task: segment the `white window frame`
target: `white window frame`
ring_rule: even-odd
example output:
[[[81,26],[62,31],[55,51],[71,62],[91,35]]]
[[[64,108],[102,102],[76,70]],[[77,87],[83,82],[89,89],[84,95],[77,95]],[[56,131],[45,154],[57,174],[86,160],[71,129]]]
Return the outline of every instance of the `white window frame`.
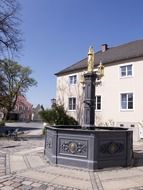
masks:
[[[69,83],[70,85],[74,85],[77,84],[77,75],[75,73],[74,75],[70,75],[69,78]]]
[[[133,70],[133,64],[131,63],[127,64],[121,64],[120,67],[120,78],[126,78],[133,77],[133,72],[134,68]],[[127,75],[128,70],[127,69],[128,66],[132,66],[132,74],[131,75]],[[122,68],[125,67],[125,72],[126,72],[125,76],[122,76]]]
[[[135,102],[134,93],[132,92],[123,92],[121,93],[120,94],[120,110],[123,111],[134,111],[134,100]],[[127,95],[127,99],[126,102],[127,100],[126,107],[127,108],[122,108],[122,97],[123,93],[125,95]],[[128,97],[130,93],[131,94],[132,94],[133,101],[132,104],[133,104],[133,108],[128,108],[129,102],[128,98],[130,97]]]
[[[76,111],[76,100],[77,102],[76,97],[69,97],[68,100],[68,111]],[[71,105],[71,109],[70,106],[70,98],[72,100]],[[74,101],[75,99],[75,106],[74,104],[73,100]]]
[[[102,105],[102,99],[101,95],[96,95],[95,98],[95,111],[101,111]],[[97,104],[99,104],[99,103],[98,101],[97,103],[98,99],[97,97],[100,97],[100,108],[101,109],[97,109]]]

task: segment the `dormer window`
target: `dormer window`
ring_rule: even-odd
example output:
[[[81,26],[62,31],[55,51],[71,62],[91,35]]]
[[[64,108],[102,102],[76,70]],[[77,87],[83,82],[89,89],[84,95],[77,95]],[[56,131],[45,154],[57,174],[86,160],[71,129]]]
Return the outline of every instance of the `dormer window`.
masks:
[[[77,75],[73,75],[69,76],[69,84],[76,84],[77,82]]]

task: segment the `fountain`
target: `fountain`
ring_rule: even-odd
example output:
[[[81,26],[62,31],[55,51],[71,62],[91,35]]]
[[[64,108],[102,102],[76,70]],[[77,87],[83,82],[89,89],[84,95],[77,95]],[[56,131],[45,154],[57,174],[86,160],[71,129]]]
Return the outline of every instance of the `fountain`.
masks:
[[[114,127],[102,127],[94,125],[95,119],[95,92],[96,80],[100,78],[104,75],[104,66],[100,63],[97,71],[94,71],[94,51],[91,46],[88,53],[88,66],[87,73],[84,74],[85,93],[84,102],[84,126],[64,126],[60,125],[56,126],[50,126],[46,127],[45,146],[44,153],[46,158],[53,164],[70,166],[84,168],[93,171],[97,169],[111,167],[126,167],[131,166],[132,162],[133,144],[132,146],[133,136],[132,131],[127,130],[129,129]]]

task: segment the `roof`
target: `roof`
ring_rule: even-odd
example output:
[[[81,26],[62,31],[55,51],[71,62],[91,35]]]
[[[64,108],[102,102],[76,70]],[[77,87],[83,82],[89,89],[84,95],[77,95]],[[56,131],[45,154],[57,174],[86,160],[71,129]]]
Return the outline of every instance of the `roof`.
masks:
[[[101,59],[103,65],[105,65],[111,63],[113,63],[117,61],[126,60],[134,58],[142,57],[143,55],[143,38],[142,40],[138,40],[127,43],[116,47],[109,48],[104,52],[100,51],[95,53],[95,59],[94,64],[95,66],[99,64]],[[73,72],[85,69],[87,66],[87,56],[86,58],[66,68],[55,74],[55,75],[59,76],[64,74]]]
[[[16,105],[23,105],[25,107],[32,107],[32,104],[31,103],[27,101],[26,97],[22,95],[19,95],[17,99]]]

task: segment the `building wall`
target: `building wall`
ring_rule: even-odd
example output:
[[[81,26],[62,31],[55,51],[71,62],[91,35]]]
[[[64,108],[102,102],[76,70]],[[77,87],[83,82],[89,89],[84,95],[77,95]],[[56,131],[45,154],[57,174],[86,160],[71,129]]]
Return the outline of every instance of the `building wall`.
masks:
[[[38,104],[34,109],[33,107],[31,120],[34,121],[41,122],[42,120],[39,114],[40,110],[41,112],[42,110],[41,106],[43,105]]]
[[[60,76],[62,77],[57,77],[57,84],[56,95],[56,99],[57,103],[62,104],[63,104],[65,108],[68,112],[68,114],[72,116],[76,119],[82,124],[83,118],[83,88],[81,84],[80,83],[80,77],[83,72],[79,72],[77,73],[73,73],[68,75]],[[70,97],[76,97],[77,101],[76,102],[76,111],[69,111],[68,108],[68,98]],[[69,76],[71,76],[72,75],[77,75],[77,84],[69,84]]]
[[[101,111],[96,111],[95,117],[96,125],[104,125],[106,124],[120,126],[120,125],[131,128],[134,130],[135,137],[133,137],[138,139],[139,135],[139,128],[138,123],[143,121],[143,115],[142,117],[143,109],[143,87],[142,89],[143,79],[142,75],[143,67],[143,58],[137,58],[139,59],[134,59],[126,61],[121,61],[114,64],[113,63],[105,67],[104,72],[104,76],[101,80],[101,84],[96,87],[96,95],[101,95],[102,102],[101,106]],[[83,87],[80,83],[80,77],[83,72],[79,72],[77,73],[73,73],[57,77],[57,102],[63,103],[66,109],[68,110],[68,97],[76,97],[77,101],[77,111],[69,111],[67,112],[72,116],[79,120],[82,125],[83,123],[83,100],[84,96]],[[134,105],[133,104],[134,110],[121,110],[120,103],[120,93],[129,93],[133,93]],[[131,63],[133,66],[133,76],[121,78],[120,73],[120,66],[126,65]],[[77,75],[77,84],[73,85],[69,85],[69,76],[73,74]]]
[[[17,113],[19,116],[19,120],[26,121],[27,121],[31,120],[32,110],[32,104],[27,101],[26,97],[22,96],[19,96],[16,103],[15,110],[14,109],[15,113]]]
[[[142,102],[143,92],[142,85],[141,85],[143,81],[142,74],[141,70],[143,69],[143,60],[136,60],[125,62],[121,62],[115,65],[112,65],[105,67],[105,75],[102,79],[102,83],[101,86],[97,87],[96,90],[96,95],[98,94],[102,96],[102,110],[100,114],[98,115],[102,116],[102,119],[105,123],[105,121],[112,120],[116,122],[129,122],[127,121],[134,122],[138,122],[143,120],[142,114],[141,114],[143,110],[143,100]],[[129,92],[133,93],[134,103],[134,109],[132,110],[124,110],[126,111],[121,110],[120,103],[120,94],[123,93],[131,93]],[[132,64],[133,66],[133,76],[131,77],[120,78],[120,67],[121,65],[125,65],[128,64]]]

